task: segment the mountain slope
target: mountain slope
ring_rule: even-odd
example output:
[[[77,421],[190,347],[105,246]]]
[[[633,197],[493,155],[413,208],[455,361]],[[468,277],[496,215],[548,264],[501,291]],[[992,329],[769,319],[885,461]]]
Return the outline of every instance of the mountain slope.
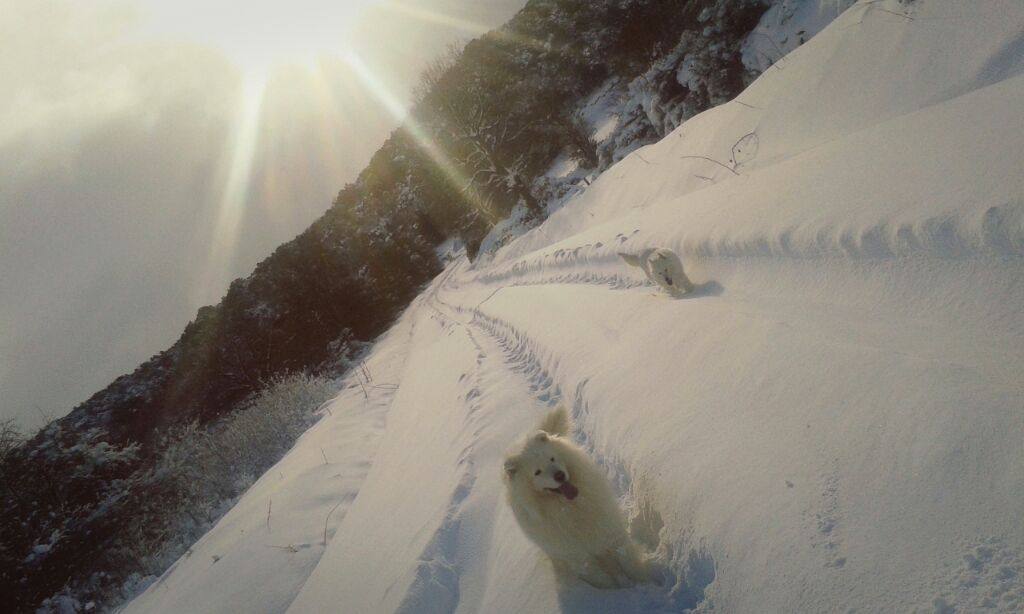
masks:
[[[399,387],[388,399],[362,393],[353,379],[323,420],[243,500],[177,567],[129,606],[128,610],[375,611],[442,612],[719,610],[724,612],[867,611],[1018,611],[1024,607],[1024,372],[1024,142],[1024,7],[1011,0],[968,5],[950,0],[858,2],[816,37],[777,63],[732,102],[693,118],[658,142],[623,158],[540,225],[483,260],[456,260],[415,300],[369,360],[377,379]],[[616,592],[556,585],[548,564],[520,532],[503,500],[499,464],[504,450],[558,402],[572,409],[575,436],[606,468],[632,518],[634,532],[659,564],[661,585]],[[699,288],[679,301],[661,295],[615,254],[651,246],[667,246],[680,253]],[[267,528],[267,500],[299,500],[309,486],[292,475],[323,472],[323,498],[301,506],[287,543],[271,544],[276,515]],[[373,442],[362,459],[318,458],[324,437],[345,431]],[[357,483],[330,485],[332,472],[359,475]]]
[[[534,0],[500,28],[439,59],[424,75],[406,123],[386,141],[354,183],[343,188],[322,218],[260,263],[249,277],[232,282],[220,304],[200,308],[177,342],[25,441],[7,428],[0,435],[0,500],[8,513],[0,528],[0,588],[17,612],[75,602],[107,607],[133,592],[138,577],[151,577],[182,552],[191,535],[212,524],[253,478],[209,444],[238,419],[255,421],[252,401],[290,377],[322,379],[342,376],[443,266],[447,248],[461,244],[472,257],[484,244],[485,256],[539,222],[613,163],[639,147],[654,142],[698,112],[731,99],[764,68],[763,62],[800,43],[792,28],[827,22],[852,0],[810,0],[820,10],[789,13],[790,1],[726,0]],[[220,463],[216,472],[189,454],[179,455],[174,443],[190,432]],[[283,428],[271,449],[253,449],[251,457],[273,462],[293,432]],[[215,489],[197,489],[188,475],[218,476]],[[755,26],[769,32],[758,37],[773,49],[763,50],[746,40]],[[381,104],[395,111],[397,102],[382,94]],[[199,490],[205,492],[201,504],[191,500]]]

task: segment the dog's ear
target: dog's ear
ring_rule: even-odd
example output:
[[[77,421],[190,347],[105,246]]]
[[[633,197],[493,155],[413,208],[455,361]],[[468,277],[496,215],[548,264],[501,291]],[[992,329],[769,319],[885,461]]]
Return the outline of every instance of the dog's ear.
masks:
[[[504,462],[504,470],[506,475],[510,478],[515,475],[519,468],[517,459],[513,458],[506,458]]]
[[[567,436],[571,428],[570,419],[567,411],[564,406],[560,406],[547,414],[539,426],[539,430],[544,431],[552,435],[561,436]]]
[[[618,252],[618,255],[628,264],[632,266],[641,266],[641,262],[639,257],[635,255],[622,252]]]

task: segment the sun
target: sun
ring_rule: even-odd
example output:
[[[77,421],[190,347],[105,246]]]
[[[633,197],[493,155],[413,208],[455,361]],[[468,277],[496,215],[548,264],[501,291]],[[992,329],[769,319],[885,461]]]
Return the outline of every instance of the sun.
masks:
[[[278,145],[286,140],[295,115],[314,111],[320,129],[306,138],[325,162],[339,168],[345,165],[344,125],[358,120],[365,104],[384,110],[396,125],[404,125],[423,150],[456,185],[466,186],[466,196],[482,210],[488,210],[469,182],[419,125],[408,116],[408,86],[403,84],[400,70],[390,64],[423,60],[415,35],[405,36],[425,28],[472,37],[488,32],[490,27],[430,8],[432,3],[403,0],[254,0],[243,2],[220,0],[134,0],[143,38],[193,44],[220,52],[236,72],[238,85],[230,114],[230,129],[217,167],[216,194],[218,205],[210,231],[213,239],[196,291],[208,297],[216,294],[234,265],[249,207],[258,202],[273,217],[288,218],[288,206],[302,190],[298,183],[307,175],[309,160],[287,156]],[[374,25],[387,24],[378,31],[366,31]]]
[[[361,12],[375,5],[378,0],[288,0],[250,0],[243,2],[220,0],[135,0],[136,17],[142,39],[194,44],[220,52],[236,71],[238,85],[234,98],[230,129],[217,168],[217,209],[211,230],[213,239],[197,284],[197,293],[212,296],[219,292],[236,256],[248,205],[254,193],[253,178],[259,170],[261,143],[275,127],[287,123],[273,115],[288,111],[267,106],[268,91],[286,75],[301,75],[301,82],[307,86],[321,82],[326,59],[344,56],[351,28],[358,22]],[[333,100],[320,95],[317,101],[325,117],[335,112]],[[276,200],[284,206],[291,200],[286,193]]]

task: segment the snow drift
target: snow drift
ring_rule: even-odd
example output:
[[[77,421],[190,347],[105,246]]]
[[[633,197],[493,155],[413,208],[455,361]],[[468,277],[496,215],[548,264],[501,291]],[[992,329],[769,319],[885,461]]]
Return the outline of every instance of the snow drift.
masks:
[[[1024,175],[1024,5],[1017,1],[885,0],[858,2],[806,44],[784,57],[734,101],[695,117],[660,142],[627,156],[539,226],[476,266],[457,259],[412,305],[317,424],[192,551],[128,607],[128,611],[369,612],[656,611],[789,612],[1021,610],[1024,606]],[[501,454],[552,405],[570,406],[578,440],[606,469],[632,518],[632,531],[659,565],[660,585],[618,592],[557,585],[546,560],[522,535],[502,498]],[[659,293],[615,252],[654,246],[670,247],[682,256],[698,290],[677,301]]]

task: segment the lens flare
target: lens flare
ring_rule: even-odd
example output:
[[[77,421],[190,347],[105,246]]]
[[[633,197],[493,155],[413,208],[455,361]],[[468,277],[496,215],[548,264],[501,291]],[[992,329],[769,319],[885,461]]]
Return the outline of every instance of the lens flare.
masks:
[[[430,10],[396,1],[388,1],[378,5],[383,9],[422,21],[436,24],[460,30],[473,35],[482,35],[491,29],[486,25]]]
[[[198,291],[202,294],[201,302],[207,302],[213,293],[224,287],[225,278],[230,276],[231,261],[236,251],[242,221],[248,196],[254,158],[258,140],[262,104],[266,87],[266,76],[262,72],[252,71],[244,75],[240,89],[238,118],[233,129],[226,154],[227,170],[212,232],[211,249]]]
[[[490,224],[496,223],[498,219],[488,200],[479,193],[474,184],[442,150],[401,102],[383,86],[366,63],[356,53],[350,52],[345,57],[345,61],[351,66],[355,74],[369,91],[379,100],[398,121],[406,132],[447,178],[452,184],[460,188],[464,196],[478,213],[484,216]]]
[[[333,38],[318,42],[323,46],[296,49],[285,36],[276,46],[255,44],[252,38],[238,33],[243,24],[237,24],[220,38],[212,38],[245,70],[233,127],[222,155],[217,209],[209,228],[209,255],[194,291],[196,302],[207,303],[215,300],[237,269],[243,227],[249,213],[264,213],[276,226],[291,226],[298,209],[294,204],[310,192],[318,177],[331,176],[349,165],[344,139],[348,122],[369,115],[367,105],[386,111],[476,212],[490,225],[499,221],[489,199],[477,189],[475,182],[446,154],[425,128],[411,115],[405,99],[393,93],[385,74],[370,67],[356,51],[343,51]],[[405,20],[464,32],[474,37],[487,36],[536,47],[543,44],[488,25],[400,1],[386,0],[378,3],[367,0],[359,6],[379,8]],[[316,156],[296,154],[294,145],[296,115],[300,108],[316,110],[318,130],[302,134],[307,147],[316,151]]]
[[[544,43],[535,39],[517,34],[504,29],[493,29],[487,25],[401,2],[395,1],[388,1],[380,4],[380,8],[392,12],[424,22],[443,26],[464,32],[473,36],[480,36],[485,35],[539,49],[547,48]]]

